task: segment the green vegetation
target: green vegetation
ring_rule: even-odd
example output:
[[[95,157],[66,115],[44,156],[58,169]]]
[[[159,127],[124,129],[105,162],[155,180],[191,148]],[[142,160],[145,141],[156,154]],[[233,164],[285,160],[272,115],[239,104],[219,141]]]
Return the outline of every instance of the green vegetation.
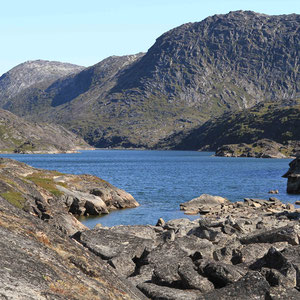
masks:
[[[60,185],[66,187],[66,184],[65,184],[61,182],[55,182],[53,178],[53,176],[48,176],[42,173],[43,172],[38,172],[36,173],[31,174],[27,176],[26,175],[26,179],[31,181],[35,183],[38,186],[45,189],[51,193],[55,196],[59,196],[63,194],[59,189],[57,189],[56,185]],[[57,175],[59,175],[62,173],[57,172],[56,176]]]
[[[25,201],[26,201],[25,199],[20,192],[15,191],[11,190],[9,190],[7,191],[0,194],[0,195],[10,203],[16,207],[22,209],[24,208]]]
[[[250,109],[235,113],[224,113],[221,117],[214,119],[208,121],[202,125],[186,133],[172,137],[162,142],[159,146],[176,149],[199,149],[206,146],[206,149],[214,150],[223,145],[244,143],[249,144],[261,139],[269,139],[284,144],[291,140],[300,140],[300,133],[298,129],[300,126],[300,100],[296,99],[290,103],[282,101],[272,103],[268,102],[259,104]],[[258,151],[261,149],[253,149]]]

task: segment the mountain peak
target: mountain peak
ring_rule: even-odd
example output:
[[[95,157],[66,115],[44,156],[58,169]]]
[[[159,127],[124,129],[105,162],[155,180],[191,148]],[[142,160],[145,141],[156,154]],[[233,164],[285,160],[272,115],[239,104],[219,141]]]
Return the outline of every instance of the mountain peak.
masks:
[[[76,65],[54,61],[40,60],[30,60],[16,66],[9,71],[4,74],[0,77],[0,103],[4,98],[8,99],[14,96],[23,90],[35,84],[45,81],[54,81],[61,77],[84,70],[84,67]]]

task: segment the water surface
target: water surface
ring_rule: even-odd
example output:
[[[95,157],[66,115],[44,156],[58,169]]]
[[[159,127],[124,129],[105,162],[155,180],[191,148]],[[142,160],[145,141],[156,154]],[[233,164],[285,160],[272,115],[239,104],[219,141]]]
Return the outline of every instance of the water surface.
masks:
[[[75,174],[92,174],[102,178],[132,194],[141,205],[139,208],[116,211],[100,218],[89,218],[83,221],[87,226],[92,227],[98,223],[108,226],[120,224],[155,224],[158,218],[162,217],[166,220],[183,217],[187,217],[179,209],[179,204],[205,193],[226,197],[232,201],[241,201],[246,197],[251,197],[268,199],[270,189],[278,189],[280,194],[275,196],[284,202],[294,203],[299,197],[286,194],[286,179],[281,177],[287,170],[290,159],[269,159],[213,157],[211,152],[181,151],[151,151],[117,150],[98,150],[94,151],[83,151],[78,154],[32,155],[25,155],[15,154],[2,156],[13,158],[26,163],[35,167]]]

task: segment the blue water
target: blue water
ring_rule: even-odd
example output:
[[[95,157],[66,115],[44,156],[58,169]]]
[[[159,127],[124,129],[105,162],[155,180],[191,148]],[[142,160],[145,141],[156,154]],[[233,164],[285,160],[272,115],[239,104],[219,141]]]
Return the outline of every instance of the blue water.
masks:
[[[268,199],[270,189],[279,189],[279,194],[275,196],[284,202],[293,202],[300,197],[286,194],[286,179],[281,177],[287,170],[290,159],[267,159],[214,157],[210,152],[180,151],[141,151],[119,150],[97,150],[95,151],[83,151],[79,154],[33,155],[25,155],[15,154],[2,156],[13,158],[26,163],[35,167],[75,174],[89,173],[98,176],[123,189],[132,194],[141,205],[140,207],[113,212],[104,217],[90,218],[82,221],[91,228],[98,223],[107,226],[111,226],[119,224],[155,224],[158,218],[162,217],[166,220],[177,218],[186,217],[179,209],[179,204],[205,193],[226,197],[232,201],[240,201],[247,197],[252,197]]]

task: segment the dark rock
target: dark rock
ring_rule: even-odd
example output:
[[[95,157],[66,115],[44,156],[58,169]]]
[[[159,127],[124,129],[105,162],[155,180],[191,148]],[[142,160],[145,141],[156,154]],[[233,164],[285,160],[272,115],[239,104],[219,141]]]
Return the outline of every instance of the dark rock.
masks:
[[[189,256],[192,258],[197,256],[197,259],[202,258],[212,258],[212,254],[214,247],[214,245],[209,241],[205,239],[201,239],[193,235],[187,235],[189,236],[185,236],[176,239],[175,244]]]
[[[287,173],[284,174],[283,177],[288,178],[287,189],[287,193],[294,194],[300,194],[300,156],[299,156],[293,160],[289,165],[290,167]]]
[[[208,241],[215,242],[219,240],[224,234],[222,233],[220,228],[212,228],[205,225],[200,224],[200,226],[196,228],[195,228],[188,232],[188,235],[193,235],[201,239],[207,239]]]
[[[264,300],[268,299],[269,295],[270,287],[268,283],[264,277],[260,273],[256,272],[250,272],[246,274],[246,275],[236,282],[220,289],[217,289],[202,296],[197,299],[200,300],[239,300],[243,299],[252,300]]]
[[[162,228],[165,224],[165,221],[161,218],[159,218],[157,222],[156,226],[161,226]]]
[[[295,269],[290,269],[291,273],[287,274],[289,276],[287,276],[283,274],[279,271],[275,269],[270,269],[264,268],[261,270],[261,274],[263,274],[270,285],[270,286],[274,287],[287,288],[292,288],[296,287],[296,273]]]
[[[231,260],[233,264],[238,264],[243,263],[248,264],[257,260],[257,258],[263,257],[269,250],[270,248],[270,244],[266,243],[257,243],[253,244],[249,244],[243,245],[233,250],[232,254],[232,258]],[[282,249],[288,244],[283,242],[281,246],[280,244],[281,243],[275,243],[273,244],[277,249],[282,248]]]
[[[187,253],[180,248],[176,243],[172,242],[167,242],[160,245],[156,248],[150,252],[150,253],[147,257],[147,262],[154,266],[154,271],[152,281],[161,285],[176,286],[176,287],[181,286],[181,278],[178,273],[179,265],[185,262],[190,262],[190,260]]]
[[[178,272],[179,276],[181,277],[182,283],[185,289],[195,289],[200,291],[203,293],[207,292],[215,288],[214,287],[214,286],[212,282],[211,282],[206,278],[202,276],[196,271],[192,262],[188,263],[187,263],[179,265]]]
[[[246,274],[245,270],[236,266],[231,265],[222,263],[220,262],[209,262],[203,269],[203,271],[206,277],[212,282],[213,282],[216,288],[220,288],[225,286],[238,280]]]
[[[143,265],[139,268],[138,273],[131,277],[127,278],[127,280],[131,282],[134,286],[136,286],[142,283],[147,282],[151,282],[154,268],[153,265],[145,264],[147,265]]]
[[[299,229],[299,225],[291,225],[289,226],[281,227],[273,230],[265,231],[246,236],[240,239],[240,240],[242,244],[263,243],[264,243],[287,242],[292,245],[298,245],[299,243],[299,236],[300,232]]]
[[[271,247],[266,255],[260,259],[250,266],[251,269],[257,270],[262,268],[266,268],[278,270],[280,273],[276,272],[272,270],[266,270],[264,271],[266,278],[272,286],[281,285],[285,287],[295,287],[297,283],[297,272],[293,266],[283,254],[273,247]]]
[[[198,300],[201,293],[194,290],[182,290],[168,287],[164,286],[160,286],[152,283],[142,283],[137,286],[145,295],[151,299],[156,300],[188,300],[186,299],[193,300]]]
[[[123,255],[121,256],[113,257],[108,261],[111,266],[115,268],[117,272],[120,276],[124,276],[126,278],[133,274],[135,270],[136,266],[135,264],[130,257],[130,256]]]

